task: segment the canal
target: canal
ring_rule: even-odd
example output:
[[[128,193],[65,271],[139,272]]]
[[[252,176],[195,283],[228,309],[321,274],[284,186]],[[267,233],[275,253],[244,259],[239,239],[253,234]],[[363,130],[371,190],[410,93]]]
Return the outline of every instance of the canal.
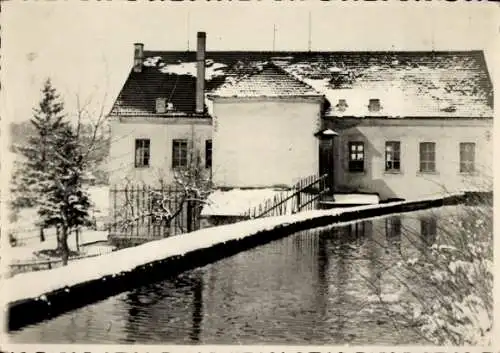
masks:
[[[381,308],[377,298],[384,297],[393,304],[406,300],[404,286],[390,273],[399,269],[396,265],[402,255],[408,256],[432,244],[437,227],[431,225],[456,207],[450,207],[420,211],[304,231],[171,278],[126,292],[9,334],[11,343],[102,343],[125,344],[129,343],[202,344],[379,344],[387,345],[428,343],[413,328],[400,325]]]

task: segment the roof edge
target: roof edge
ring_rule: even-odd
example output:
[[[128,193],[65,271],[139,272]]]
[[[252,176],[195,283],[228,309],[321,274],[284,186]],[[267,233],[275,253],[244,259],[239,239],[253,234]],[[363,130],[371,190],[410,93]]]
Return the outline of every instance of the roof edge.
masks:
[[[216,53],[262,53],[271,54],[275,56],[286,54],[308,54],[312,55],[323,54],[365,54],[378,54],[376,53],[385,54],[398,53],[421,54],[451,54],[449,55],[480,53],[484,54],[484,49],[473,49],[469,50],[370,50],[327,50],[319,51],[297,50],[274,51],[264,50],[207,50],[205,54]],[[177,54],[186,53],[195,54],[197,50],[144,50],[144,54],[149,53],[173,53]]]

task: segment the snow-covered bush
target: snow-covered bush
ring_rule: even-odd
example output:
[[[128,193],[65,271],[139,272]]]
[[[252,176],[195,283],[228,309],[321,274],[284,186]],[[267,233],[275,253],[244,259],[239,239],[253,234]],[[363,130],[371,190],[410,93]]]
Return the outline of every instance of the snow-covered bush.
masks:
[[[431,343],[441,345],[490,345],[493,328],[493,206],[490,198],[485,198],[480,205],[463,205],[453,208],[453,212],[444,216],[430,215],[436,219],[435,239],[429,238],[423,246],[412,247],[412,251],[401,249],[398,259],[391,268],[387,269],[408,295],[395,303],[385,303],[379,295],[379,304],[400,324],[414,329]],[[406,228],[402,233],[408,240],[423,236],[422,230]]]

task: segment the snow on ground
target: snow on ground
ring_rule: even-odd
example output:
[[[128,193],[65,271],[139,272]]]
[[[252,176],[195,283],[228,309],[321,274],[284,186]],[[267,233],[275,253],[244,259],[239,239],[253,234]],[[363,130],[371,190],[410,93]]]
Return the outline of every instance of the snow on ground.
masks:
[[[1,255],[6,261],[8,263],[16,263],[29,261],[39,258],[34,254],[42,250],[52,249],[56,249],[57,243],[55,231],[51,230],[46,233],[46,240],[43,242],[40,241],[38,231],[33,232],[31,238],[26,238],[22,244],[14,247],[10,247]],[[95,231],[86,229],[81,232],[79,236],[79,243],[81,247],[94,243],[107,241],[108,235],[108,231]],[[76,243],[76,237],[73,232],[68,238],[68,245],[70,249],[76,251],[77,248]]]
[[[37,223],[39,219],[36,208],[29,208],[19,211],[16,221],[9,224],[6,230],[14,232],[19,239],[29,238],[33,237],[34,233],[38,232],[38,227]],[[96,218],[108,216],[109,210],[109,186],[89,186],[88,189],[93,206],[91,210],[91,215],[93,214]],[[49,234],[54,230],[48,230]]]
[[[203,229],[147,243],[134,247],[113,252],[97,257],[73,261],[66,266],[49,270],[18,274],[3,281],[4,285],[8,289],[2,299],[7,302],[11,302],[33,298],[38,298],[45,294],[59,289],[68,288],[77,284],[99,279],[106,276],[115,276],[121,273],[131,271],[136,267],[174,256],[182,255],[200,249],[209,248],[217,244],[244,238],[266,230],[271,230],[281,225],[298,223],[328,215],[336,215],[348,212],[381,208],[408,203],[407,201],[402,201],[384,204],[368,205],[337,209],[306,211],[291,215],[261,218],[225,225]],[[415,201],[429,201],[439,199],[439,198],[423,198]]]
[[[379,203],[379,199],[378,195],[374,194],[334,194],[334,201],[331,203],[338,204],[375,204]]]
[[[88,193],[90,194],[90,198],[94,204],[96,209],[102,212],[107,212],[109,208],[109,186],[105,185],[104,186],[100,185],[98,186],[89,186],[88,189]]]
[[[270,188],[265,188],[263,189],[234,189],[227,191],[223,191],[217,190],[210,194],[204,207],[201,213],[202,216],[240,216],[245,214],[250,208],[257,207],[268,199],[272,199],[276,196],[286,192],[287,191]]]
[[[109,186],[105,185],[101,185],[97,186],[88,186],[88,193],[90,194],[90,198],[93,204],[93,208],[90,214],[95,217],[98,224],[105,223],[107,218],[109,217]]]
[[[56,233],[54,228],[45,229],[44,233],[46,238],[45,242],[40,241],[39,229],[37,223],[39,217],[35,208],[20,210],[17,220],[9,224],[7,228],[7,232],[11,232],[15,237],[18,244],[14,247],[10,247],[2,252],[2,257],[8,263],[30,261],[39,258],[35,253],[47,249],[55,249],[57,244],[56,237]],[[89,186],[88,190],[91,199],[94,205],[92,214],[97,218],[98,222],[100,218],[108,216],[109,202],[109,188],[106,186]],[[82,247],[87,244],[106,241],[108,235],[106,231],[95,231],[88,229],[83,229],[79,237],[79,243]],[[76,238],[73,232],[68,238],[68,244],[71,250],[76,250]],[[85,250],[81,248],[81,252],[86,253],[90,251],[92,254],[96,251],[93,246],[91,251],[90,247]]]

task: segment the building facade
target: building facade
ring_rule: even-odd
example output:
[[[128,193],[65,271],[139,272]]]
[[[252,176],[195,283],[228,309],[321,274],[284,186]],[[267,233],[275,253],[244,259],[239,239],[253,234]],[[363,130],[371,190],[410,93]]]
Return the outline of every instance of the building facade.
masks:
[[[334,120],[329,123],[337,129],[339,135],[335,143],[335,174],[336,184],[347,186],[354,190],[374,191],[379,193],[381,199],[396,198],[414,199],[426,195],[474,190],[492,190],[493,164],[492,120],[488,119],[444,119],[440,118],[396,119],[374,118],[376,119],[350,119]]]
[[[285,52],[205,52],[206,35],[199,32],[197,52],[145,51],[142,44],[134,44],[134,65],[111,111],[111,146],[109,167],[111,184],[172,182],[177,170],[196,166],[219,188],[255,188],[293,185],[298,179],[311,175],[328,173],[334,190],[377,192],[381,198],[411,198],[444,192],[471,190],[491,190],[493,150],[493,88],[482,52]]]

